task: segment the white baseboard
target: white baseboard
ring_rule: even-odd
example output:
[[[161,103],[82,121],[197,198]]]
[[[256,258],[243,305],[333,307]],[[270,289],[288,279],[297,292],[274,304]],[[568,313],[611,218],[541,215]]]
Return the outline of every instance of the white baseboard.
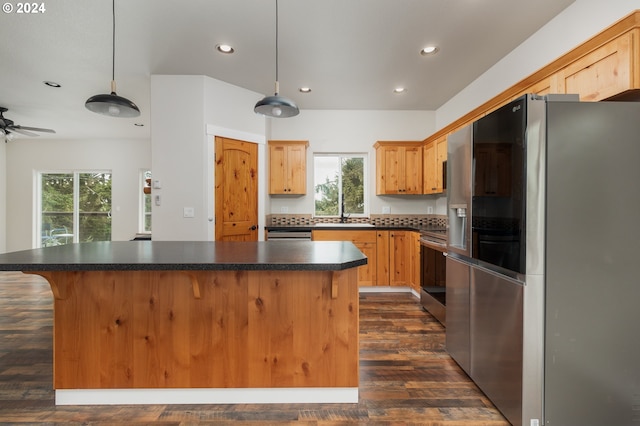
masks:
[[[206,389],[64,389],[55,391],[55,405],[116,405],[169,404],[239,404],[260,403],[264,404],[291,403],[358,403],[358,387],[352,388],[258,388]]]
[[[397,286],[399,287],[385,286],[364,286],[359,288],[359,292],[362,293],[412,293],[415,297],[419,298],[420,297],[419,293],[414,290],[413,288],[409,287],[405,287]]]

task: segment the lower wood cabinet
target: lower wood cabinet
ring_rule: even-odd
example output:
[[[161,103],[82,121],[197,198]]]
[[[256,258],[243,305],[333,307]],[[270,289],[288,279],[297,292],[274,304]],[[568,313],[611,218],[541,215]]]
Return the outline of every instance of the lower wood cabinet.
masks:
[[[411,284],[410,273],[411,269],[410,254],[411,250],[410,231],[389,231],[389,242],[390,246],[389,251],[389,285],[394,286],[407,286]]]
[[[376,246],[377,254],[376,252],[377,264],[377,280],[376,285],[381,286],[389,286],[390,282],[389,278],[390,270],[390,256],[389,235],[389,231],[376,231]]]
[[[314,230],[311,237],[315,241],[350,241],[368,257],[368,264],[358,267],[358,285],[363,286],[409,286],[419,292],[420,281],[419,232],[400,230]]]
[[[378,280],[377,285],[394,286],[408,286],[418,291],[419,287],[419,244],[414,244],[419,238],[419,232],[403,230],[392,230],[388,231],[377,231],[377,270]]]
[[[312,233],[312,239],[316,241],[351,241],[368,259],[368,264],[358,267],[358,286],[372,286],[377,285],[377,246],[376,231],[370,230],[314,230]]]

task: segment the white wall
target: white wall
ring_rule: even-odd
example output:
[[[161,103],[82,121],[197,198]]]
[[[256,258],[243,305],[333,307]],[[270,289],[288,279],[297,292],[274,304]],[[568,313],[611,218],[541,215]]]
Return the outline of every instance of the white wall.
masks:
[[[151,112],[152,166],[153,180],[160,180],[162,189],[152,189],[152,196],[161,196],[161,206],[154,205],[152,211],[153,240],[185,240],[200,241],[213,239],[212,224],[208,219],[213,216],[213,196],[212,179],[214,172],[212,156],[213,150],[213,135],[207,135],[207,128],[222,130],[222,136],[229,136],[233,133],[255,136],[264,143],[265,119],[253,113],[253,106],[263,95],[203,76],[178,76],[152,75],[151,80]],[[183,207],[194,207],[195,218],[183,218]],[[264,204],[264,194],[259,194],[259,203]]]
[[[436,129],[442,128],[454,121],[569,51],[629,14],[640,8],[640,0],[576,0],[576,1],[472,83],[437,110]]]
[[[375,151],[373,146],[377,140],[420,141],[435,131],[435,111],[402,111],[302,110],[298,116],[285,119],[272,119],[269,139],[280,140],[308,140],[310,144],[307,157],[307,196],[271,196],[270,213],[281,213],[282,208],[286,208],[288,213],[297,214],[312,213],[314,209],[313,168],[313,153],[367,153],[368,157],[370,214],[382,214],[382,206],[389,206],[392,214],[426,214],[429,206],[433,207],[435,213],[446,214],[446,201],[444,196],[415,196],[411,195],[397,196],[375,196]]]
[[[35,174],[40,171],[57,172],[101,170],[112,170],[112,240],[130,240],[138,230],[138,223],[140,192],[140,170],[151,167],[150,158],[150,140],[76,140],[16,139],[6,145],[7,173],[6,208],[6,252],[33,248],[38,237],[34,235],[36,217],[36,201]]]

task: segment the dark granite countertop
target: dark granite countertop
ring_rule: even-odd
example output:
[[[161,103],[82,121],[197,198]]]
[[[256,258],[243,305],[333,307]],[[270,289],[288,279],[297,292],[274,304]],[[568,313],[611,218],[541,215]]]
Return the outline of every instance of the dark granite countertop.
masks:
[[[0,271],[53,271],[126,270],[322,270],[343,270],[366,264],[368,259],[350,242],[333,241],[327,242],[297,241],[245,242],[191,242],[169,241],[125,241],[121,242],[100,242],[72,244],[0,254]]]

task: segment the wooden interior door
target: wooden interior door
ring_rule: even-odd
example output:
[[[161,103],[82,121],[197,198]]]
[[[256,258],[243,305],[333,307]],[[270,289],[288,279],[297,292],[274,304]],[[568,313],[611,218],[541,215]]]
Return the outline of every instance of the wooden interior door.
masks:
[[[249,142],[215,136],[215,241],[258,241],[258,219],[257,144]]]

